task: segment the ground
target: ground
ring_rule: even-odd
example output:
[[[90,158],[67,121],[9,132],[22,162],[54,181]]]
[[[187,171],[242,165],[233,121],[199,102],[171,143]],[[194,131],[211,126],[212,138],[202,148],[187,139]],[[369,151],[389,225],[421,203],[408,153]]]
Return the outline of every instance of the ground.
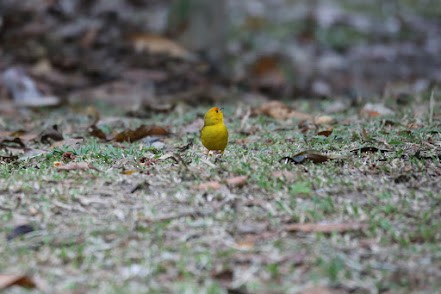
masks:
[[[153,113],[148,119],[131,118],[113,108],[99,107],[100,119],[97,125],[111,139],[113,134],[128,127],[135,128],[142,124],[163,126],[172,133],[168,136],[148,137],[132,143],[98,139],[88,133],[90,108],[86,111],[71,106],[23,112],[13,117],[5,116],[1,122],[6,132],[25,130],[18,134],[26,148],[10,142],[2,141],[0,172],[0,218],[3,224],[0,228],[0,267],[3,273],[27,275],[38,285],[31,292],[57,291],[123,293],[169,292],[188,293],[409,293],[434,293],[441,285],[441,210],[440,119],[430,111],[429,94],[404,106],[391,105],[395,113],[384,116],[377,113],[360,114],[359,107],[351,107],[329,114],[333,119],[324,125],[317,120],[335,104],[334,100],[298,100],[287,104],[315,116],[312,121],[302,122],[295,118],[277,119],[252,110],[243,103],[221,101],[230,133],[230,142],[223,156],[206,155],[198,137],[199,122],[210,105],[179,105],[165,113]],[[294,154],[311,149],[327,157],[325,162],[299,160]],[[42,142],[41,130],[50,129],[57,123],[64,139],[51,136]],[[329,136],[316,135],[321,130],[333,130]],[[8,289],[13,293],[24,291],[17,286]],[[24,223],[31,232],[24,233],[22,228]],[[87,163],[76,168],[72,163]],[[365,149],[360,147],[374,147],[381,150]],[[416,113],[418,107],[428,111]],[[5,157],[11,153],[19,157]]]

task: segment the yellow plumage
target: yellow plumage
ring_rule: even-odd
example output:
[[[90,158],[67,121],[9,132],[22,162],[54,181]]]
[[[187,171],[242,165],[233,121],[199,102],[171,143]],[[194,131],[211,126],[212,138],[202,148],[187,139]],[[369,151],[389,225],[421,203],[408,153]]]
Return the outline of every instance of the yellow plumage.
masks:
[[[208,150],[213,151],[220,151],[223,153],[228,143],[228,131],[223,119],[223,114],[221,110],[217,107],[213,107],[205,113],[204,120],[204,126],[201,130],[200,136],[202,143]]]

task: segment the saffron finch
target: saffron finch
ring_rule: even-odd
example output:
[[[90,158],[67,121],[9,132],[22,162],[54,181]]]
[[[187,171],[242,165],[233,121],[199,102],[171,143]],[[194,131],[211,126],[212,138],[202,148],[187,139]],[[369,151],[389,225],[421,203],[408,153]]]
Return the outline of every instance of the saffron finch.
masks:
[[[204,125],[200,133],[200,137],[203,145],[210,151],[219,151],[223,153],[228,143],[228,131],[223,119],[223,114],[220,108],[216,107],[213,107],[205,113],[204,120]]]

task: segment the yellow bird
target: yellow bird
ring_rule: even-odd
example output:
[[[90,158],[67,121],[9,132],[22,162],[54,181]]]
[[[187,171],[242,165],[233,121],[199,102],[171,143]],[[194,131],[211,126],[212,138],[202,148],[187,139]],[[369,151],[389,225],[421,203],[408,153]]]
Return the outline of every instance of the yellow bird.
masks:
[[[204,120],[204,127],[201,129],[200,136],[202,143],[209,151],[219,151],[223,153],[228,143],[228,131],[223,119],[223,114],[220,108],[216,107],[213,107],[205,113]]]

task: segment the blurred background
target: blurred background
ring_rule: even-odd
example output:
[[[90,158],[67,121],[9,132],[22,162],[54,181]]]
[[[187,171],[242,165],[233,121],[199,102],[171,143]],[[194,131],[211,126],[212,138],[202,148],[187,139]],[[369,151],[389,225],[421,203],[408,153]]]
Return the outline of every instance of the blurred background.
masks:
[[[405,102],[407,97],[429,91],[441,81],[441,2],[434,0],[391,0],[387,1],[337,0],[221,0],[215,1],[187,0],[1,0],[0,8],[0,111],[5,112],[17,105],[43,106],[64,103],[83,103],[103,101],[129,109],[154,103],[174,103],[179,101],[198,103],[215,99],[242,99],[247,92],[275,99],[295,99],[316,97],[349,99],[355,101],[385,96]]]

